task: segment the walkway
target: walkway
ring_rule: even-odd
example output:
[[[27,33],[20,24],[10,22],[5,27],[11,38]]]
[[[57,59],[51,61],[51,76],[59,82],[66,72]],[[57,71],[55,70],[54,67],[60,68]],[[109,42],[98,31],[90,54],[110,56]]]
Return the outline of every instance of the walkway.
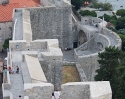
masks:
[[[18,99],[19,95],[24,96],[24,87],[22,78],[22,74],[10,74],[11,87],[11,91],[13,95],[13,99]]]
[[[111,37],[107,35],[104,36],[108,37],[111,43],[111,47],[112,46],[118,45],[116,44],[118,43],[116,39],[114,39]]]
[[[14,36],[15,40],[22,40],[23,38],[23,34],[22,36],[23,32],[22,29],[23,31],[22,22],[22,11],[17,11],[14,15],[14,19],[18,19],[17,20],[15,28],[15,38]]]
[[[75,61],[74,56],[74,50],[69,50],[71,51],[62,51],[63,55],[63,59],[64,61],[73,62]]]
[[[10,74],[11,87],[11,91],[13,95],[14,98],[12,99],[18,99],[19,95],[24,96],[24,87],[22,75],[21,64],[22,60],[22,56],[20,51],[15,51],[11,53],[13,54],[12,55],[13,59],[12,58],[14,68],[16,72],[16,66],[20,67],[19,68],[19,74],[13,73],[15,74]]]

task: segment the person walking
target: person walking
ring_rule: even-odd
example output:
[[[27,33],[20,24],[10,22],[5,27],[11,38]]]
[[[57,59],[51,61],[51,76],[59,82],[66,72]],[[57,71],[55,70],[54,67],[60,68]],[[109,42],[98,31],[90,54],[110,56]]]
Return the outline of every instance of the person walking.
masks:
[[[8,70],[11,75],[11,67],[9,65]]]
[[[14,73],[15,69],[14,71],[14,66],[12,66],[11,73],[11,74],[15,74]]]
[[[50,99],[56,99],[54,93],[52,93],[52,98]]]
[[[19,73],[19,68],[20,67],[16,66],[17,67],[16,72],[17,73]]]
[[[19,95],[19,99],[23,99],[21,95]]]
[[[55,99],[61,99],[60,96],[60,92],[58,90],[54,91],[54,93]]]

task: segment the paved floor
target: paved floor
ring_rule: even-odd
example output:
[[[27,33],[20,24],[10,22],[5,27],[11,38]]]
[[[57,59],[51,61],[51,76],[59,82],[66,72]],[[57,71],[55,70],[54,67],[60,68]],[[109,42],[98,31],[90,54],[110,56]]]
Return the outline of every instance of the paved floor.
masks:
[[[19,51],[14,52],[16,51],[12,52],[12,55],[13,59],[12,57],[13,65],[16,73],[16,66],[20,67],[19,68],[19,72],[20,70],[19,74],[13,73],[15,74],[10,74],[11,87],[11,91],[13,95],[14,98],[12,99],[18,99],[19,95],[24,96],[24,88],[22,74],[21,65],[22,59],[21,55],[22,56],[20,51]]]
[[[69,62],[74,61],[74,50],[69,50],[71,51],[62,51],[63,53],[63,60],[66,61],[71,61]]]
[[[22,76],[21,74],[10,74],[11,87],[11,91],[13,95],[13,99],[18,99],[19,95],[24,96],[24,87],[23,83]]]

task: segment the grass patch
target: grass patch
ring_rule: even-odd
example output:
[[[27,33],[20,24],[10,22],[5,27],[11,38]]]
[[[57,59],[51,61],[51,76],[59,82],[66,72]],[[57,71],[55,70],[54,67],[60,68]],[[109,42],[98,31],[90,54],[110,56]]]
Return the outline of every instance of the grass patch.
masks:
[[[80,82],[80,78],[76,67],[74,66],[63,66],[63,84],[69,82]]]

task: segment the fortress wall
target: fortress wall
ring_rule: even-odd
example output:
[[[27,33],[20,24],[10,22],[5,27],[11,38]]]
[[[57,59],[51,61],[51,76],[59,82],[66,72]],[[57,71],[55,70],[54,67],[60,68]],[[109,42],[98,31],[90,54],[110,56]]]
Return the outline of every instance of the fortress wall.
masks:
[[[90,99],[90,88],[89,84],[85,84],[81,82],[82,83],[67,83],[62,85],[61,88],[62,89],[61,94],[61,99]]]
[[[105,36],[101,34],[100,34],[95,37],[93,42],[88,43],[88,49],[93,49],[93,48],[97,50],[97,51],[101,51],[105,49],[105,47],[112,45],[111,44],[109,39]]]
[[[11,48],[11,50],[22,51],[30,51],[28,50],[33,51],[47,51],[47,42],[45,41],[33,41],[29,44],[31,45],[27,45],[27,44],[26,40],[20,40],[12,41],[13,40],[9,41],[9,48]]]
[[[30,84],[32,83],[28,84],[29,83],[25,84],[24,83],[24,87],[25,93],[24,91],[25,96],[29,96],[29,99],[51,99],[51,96],[54,90],[54,88],[52,84],[48,83],[38,83],[32,84],[34,83]]]
[[[62,56],[57,56],[49,55],[49,53],[45,55],[43,51],[42,57],[45,57],[43,58],[44,60],[45,61],[40,61],[40,63],[42,67],[48,82],[53,84],[54,86],[54,90],[61,90],[61,87],[60,89],[62,82],[62,68],[63,64],[62,60]]]
[[[69,6],[65,6],[67,7],[49,7],[30,9],[31,25],[33,32],[32,30],[33,34],[33,40],[40,39],[55,39],[55,38],[59,39],[59,46],[63,48],[67,47],[71,47],[72,45],[73,39],[72,34],[71,30],[72,32],[72,24],[71,11],[71,7]]]
[[[108,38],[103,35],[100,34],[98,35],[92,40],[87,43],[83,44],[81,47],[76,49],[75,52],[75,57],[79,65],[81,65],[82,68],[88,80],[89,81],[95,80],[94,79],[94,75],[95,77],[96,73],[95,71],[99,68],[98,60],[97,62],[98,58],[98,52],[103,51],[106,46],[110,46],[111,44]],[[87,50],[97,50],[97,52],[89,55],[81,55],[81,57],[78,53],[78,50],[84,51]],[[101,46],[96,44],[99,42],[103,45],[103,47],[99,47]]]
[[[47,47],[48,45],[46,41],[44,41],[40,40],[42,41],[37,40],[39,41],[32,41],[30,44],[32,50],[35,51],[43,51],[41,52],[46,51],[49,49]]]
[[[100,81],[96,82],[76,82],[63,84],[61,87],[62,88],[61,95],[61,99],[112,99],[112,92],[109,81]]]
[[[121,41],[122,43],[120,36],[119,38],[118,34],[106,28],[104,28],[103,33],[105,35],[107,35],[113,38],[116,42],[114,43],[116,43],[115,46],[115,47],[119,47],[117,48],[121,49]]]
[[[22,19],[23,23],[22,21],[23,27],[23,40],[26,40],[28,44],[29,43],[32,41],[32,32],[30,18],[30,13],[29,9],[25,9],[23,10],[22,11],[23,15],[22,13]]]
[[[14,41],[16,40],[13,40],[9,41],[9,50],[10,48],[12,52],[14,50],[18,51],[22,51],[26,49],[26,41],[24,40],[18,40]]]
[[[12,36],[12,22],[3,22],[5,23],[0,23],[0,52],[3,48],[2,46],[4,43],[5,39],[11,38]]]
[[[98,61],[98,54],[97,53],[95,54],[84,56],[78,56],[78,62],[81,66],[86,76],[88,81],[93,81],[94,79],[95,74],[96,76],[95,69],[96,71],[99,67],[99,65],[97,59]]]

